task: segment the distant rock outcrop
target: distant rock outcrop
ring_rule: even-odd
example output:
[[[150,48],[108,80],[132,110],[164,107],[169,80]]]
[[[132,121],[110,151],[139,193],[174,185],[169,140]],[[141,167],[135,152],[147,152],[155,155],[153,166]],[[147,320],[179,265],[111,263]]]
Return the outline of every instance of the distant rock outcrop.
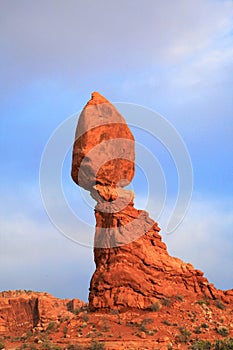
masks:
[[[29,330],[33,329],[39,331],[44,331],[50,322],[59,322],[77,308],[81,307],[85,304],[77,299],[70,300],[68,299],[61,300],[47,293],[43,293],[28,291],[9,291],[0,293],[0,334],[7,334],[22,330],[22,332],[28,329]]]
[[[213,299],[222,299],[229,303],[231,291],[227,292],[219,291],[203,276],[203,272],[194,269],[193,266],[169,255],[166,246],[161,240],[157,223],[150,219],[147,212],[135,209],[133,201],[134,193],[123,188],[131,181],[134,175],[134,139],[124,119],[112,104],[102,96],[95,92],[85,107],[80,116],[77,128],[73,152],[72,177],[77,184],[90,191],[92,196],[98,202],[95,208],[96,226],[94,255],[96,270],[91,280],[89,299],[89,306],[91,310],[104,309],[120,309],[129,308],[148,309],[151,305],[164,298],[180,295],[186,297],[199,298],[203,296]]]

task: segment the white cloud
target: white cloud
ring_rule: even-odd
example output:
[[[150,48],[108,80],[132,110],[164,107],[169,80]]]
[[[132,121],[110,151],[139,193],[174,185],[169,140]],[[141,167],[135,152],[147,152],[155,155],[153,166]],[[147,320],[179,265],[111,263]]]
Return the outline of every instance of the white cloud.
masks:
[[[173,65],[177,63],[181,63],[190,56],[209,47],[215,39],[225,35],[230,31],[233,9],[232,1],[189,0],[191,1],[178,0],[170,2],[148,0],[144,2],[138,1],[123,1],[111,2],[104,0],[96,2],[90,1],[46,1],[34,2],[23,0],[19,3],[14,3],[4,0],[1,4],[1,22],[2,72],[6,80],[4,84],[23,84],[29,79],[43,79],[68,80],[70,85],[83,83],[91,77],[104,76],[106,72],[126,74],[147,68],[152,68],[158,64]]]
[[[183,88],[194,88],[198,89],[200,94],[200,89],[206,88],[210,88],[215,84],[223,84],[227,80],[232,79],[229,75],[229,70],[232,71],[233,53],[232,47],[225,47],[223,48],[212,48],[204,52],[199,56],[174,70],[172,75],[170,78],[172,83],[174,87]]]

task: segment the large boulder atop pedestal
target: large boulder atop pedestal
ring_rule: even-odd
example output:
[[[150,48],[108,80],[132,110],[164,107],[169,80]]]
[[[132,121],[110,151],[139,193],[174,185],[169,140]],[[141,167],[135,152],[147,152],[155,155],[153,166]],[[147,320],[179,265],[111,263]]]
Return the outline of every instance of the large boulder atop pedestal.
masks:
[[[134,174],[134,162],[135,158],[134,143],[134,138],[123,117],[109,101],[97,92],[93,92],[91,100],[85,106],[79,118],[75,136],[75,140],[73,148],[72,171],[72,178],[81,187],[92,192],[96,185],[101,196],[101,188],[105,187],[105,191],[111,192],[114,188],[127,186],[132,181]],[[104,198],[111,200],[111,193]]]

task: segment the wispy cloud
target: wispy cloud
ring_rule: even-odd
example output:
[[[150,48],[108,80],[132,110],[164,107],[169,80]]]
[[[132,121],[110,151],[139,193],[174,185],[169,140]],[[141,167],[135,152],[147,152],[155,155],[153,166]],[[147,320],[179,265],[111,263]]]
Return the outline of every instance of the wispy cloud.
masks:
[[[210,47],[214,41],[231,30],[233,7],[232,2],[227,0],[223,1],[195,0],[188,1],[178,0],[167,3],[161,0],[135,1],[133,7],[130,1],[107,2],[103,0],[96,3],[92,1],[79,2],[72,0],[65,3],[60,1],[42,1],[38,3],[24,0],[17,4],[4,0],[1,4],[1,45],[2,49],[1,64],[5,87],[13,83],[19,86],[32,80],[44,78],[59,81],[67,81],[73,85],[94,76],[104,75],[111,71],[129,73],[137,72],[139,65],[152,68],[156,65],[172,65],[183,62],[191,55]]]

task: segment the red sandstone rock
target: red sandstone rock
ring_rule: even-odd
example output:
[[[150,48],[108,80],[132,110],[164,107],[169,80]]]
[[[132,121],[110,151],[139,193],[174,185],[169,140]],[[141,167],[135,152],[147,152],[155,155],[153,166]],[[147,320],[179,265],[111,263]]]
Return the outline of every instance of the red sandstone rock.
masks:
[[[94,92],[91,99],[84,108],[79,118],[73,150],[72,173],[73,180],[79,185],[97,195],[98,194],[108,200],[112,200],[112,191],[114,200],[116,194],[115,187],[124,187],[130,183],[134,175],[134,138],[124,119],[112,104],[97,92]],[[107,186],[107,191],[102,189],[103,186]]]
[[[225,303],[230,292],[225,292],[218,290],[203,276],[203,272],[194,269],[192,265],[169,255],[166,246],[161,240],[158,225],[149,218],[147,212],[136,210],[131,202],[127,207],[117,213],[109,214],[98,211],[98,204],[95,212],[97,224],[95,238],[97,246],[107,247],[105,248],[95,248],[94,253],[96,266],[96,270],[92,278],[90,287],[89,302],[90,308],[93,310],[105,308],[110,309],[119,309],[132,308],[147,309],[156,302],[164,298],[173,298],[178,295],[196,300],[206,297],[210,299],[222,299]],[[129,221],[131,226],[127,228]],[[137,223],[133,225],[136,219]]]
[[[25,291],[11,291],[0,293],[0,334],[7,334],[22,329],[22,331],[34,329],[44,331],[50,322],[59,322],[62,317],[66,317],[72,311],[78,307],[82,307],[84,303],[77,299],[70,300],[66,299],[62,300],[54,297],[48,293],[44,293]]]
[[[93,93],[92,98],[87,104],[80,116],[76,133],[76,139],[73,151],[72,176],[75,182],[91,192],[92,197],[98,202],[95,208],[96,225],[94,254],[96,266],[96,270],[91,281],[89,299],[89,305],[92,310],[103,309],[118,309],[131,308],[146,309],[156,302],[163,298],[169,298],[179,295],[194,299],[204,296],[213,299],[222,299],[226,301],[231,295],[218,290],[204,277],[202,272],[193,268],[193,266],[169,255],[166,246],[161,240],[158,225],[151,219],[145,211],[135,209],[133,205],[133,193],[121,188],[132,180],[134,173],[134,139],[122,116],[116,110],[104,97],[97,93]],[[122,159],[122,154],[126,155],[126,159]]]

